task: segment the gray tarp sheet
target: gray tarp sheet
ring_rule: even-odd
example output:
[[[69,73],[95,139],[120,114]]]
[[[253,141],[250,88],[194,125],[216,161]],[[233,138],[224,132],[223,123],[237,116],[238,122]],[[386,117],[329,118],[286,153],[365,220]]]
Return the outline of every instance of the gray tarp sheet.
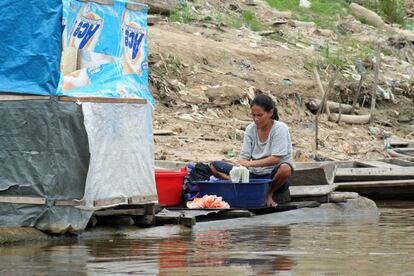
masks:
[[[55,232],[75,231],[84,228],[90,217],[92,212],[71,207],[61,207],[53,206],[53,200],[81,199],[84,194],[85,183],[89,162],[88,138],[83,123],[83,117],[80,106],[74,103],[64,103],[53,100],[15,101],[0,102],[0,196],[23,196],[42,197],[48,199],[48,205],[42,206],[11,204],[0,204],[0,226],[28,226]]]
[[[83,231],[93,213],[91,208],[66,207],[53,205],[55,200],[85,199],[88,207],[92,207],[94,201],[101,199],[138,197],[141,203],[157,200],[154,176],[154,148],[152,126],[153,107],[149,105],[85,103],[81,104],[60,102],[53,98],[49,100],[4,101],[0,103],[0,196],[25,196],[47,198],[47,205],[33,205],[0,203],[0,227],[17,226],[28,226],[55,233]]]

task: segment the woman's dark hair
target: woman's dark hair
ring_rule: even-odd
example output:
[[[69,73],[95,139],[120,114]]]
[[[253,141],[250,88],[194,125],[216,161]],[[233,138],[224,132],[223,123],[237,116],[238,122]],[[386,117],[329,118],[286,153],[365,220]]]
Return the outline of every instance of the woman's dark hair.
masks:
[[[272,119],[275,120],[279,120],[278,111],[275,104],[272,99],[268,96],[264,94],[259,94],[261,95],[257,95],[250,104],[250,107],[252,107],[255,105],[256,105],[263,108],[265,112],[273,112]]]

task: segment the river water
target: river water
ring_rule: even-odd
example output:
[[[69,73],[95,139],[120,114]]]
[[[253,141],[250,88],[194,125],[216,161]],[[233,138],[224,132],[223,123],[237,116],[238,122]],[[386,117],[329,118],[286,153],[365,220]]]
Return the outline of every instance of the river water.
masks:
[[[336,222],[332,223],[300,223],[284,226],[252,226],[223,230],[183,230],[177,226],[157,236],[145,235],[120,239],[112,238],[87,238],[54,243],[11,246],[0,248],[0,275],[190,275],[414,275],[414,202],[380,202],[379,206],[381,213],[379,221]]]

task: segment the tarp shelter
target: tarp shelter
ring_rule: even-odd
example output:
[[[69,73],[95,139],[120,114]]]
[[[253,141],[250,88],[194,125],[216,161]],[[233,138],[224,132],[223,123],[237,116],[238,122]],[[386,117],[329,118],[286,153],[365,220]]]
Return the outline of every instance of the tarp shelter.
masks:
[[[0,80],[0,226],[28,226],[56,233],[84,230],[94,210],[108,202],[122,202],[147,203],[157,200],[154,176],[154,151],[152,121],[154,100],[148,88],[148,80],[146,7],[129,0],[97,0],[93,1],[59,0],[44,0],[11,1],[7,0],[0,3],[0,47],[5,50],[1,53]],[[30,94],[17,98],[9,93]]]

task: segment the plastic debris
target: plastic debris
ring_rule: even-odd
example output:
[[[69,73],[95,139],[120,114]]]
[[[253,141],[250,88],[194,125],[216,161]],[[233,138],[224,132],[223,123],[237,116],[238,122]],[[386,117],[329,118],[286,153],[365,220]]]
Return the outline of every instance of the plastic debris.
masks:
[[[377,86],[377,95],[381,98],[385,100],[393,100],[394,98],[394,97],[391,91],[385,89],[380,86]]]
[[[285,85],[289,87],[292,85],[292,81],[289,79],[285,79],[283,80]]]
[[[229,149],[227,152],[227,156],[230,158],[231,158],[235,157],[235,153],[233,149]]]
[[[311,2],[307,0],[300,0],[299,6],[305,8],[310,8],[311,6]]]

